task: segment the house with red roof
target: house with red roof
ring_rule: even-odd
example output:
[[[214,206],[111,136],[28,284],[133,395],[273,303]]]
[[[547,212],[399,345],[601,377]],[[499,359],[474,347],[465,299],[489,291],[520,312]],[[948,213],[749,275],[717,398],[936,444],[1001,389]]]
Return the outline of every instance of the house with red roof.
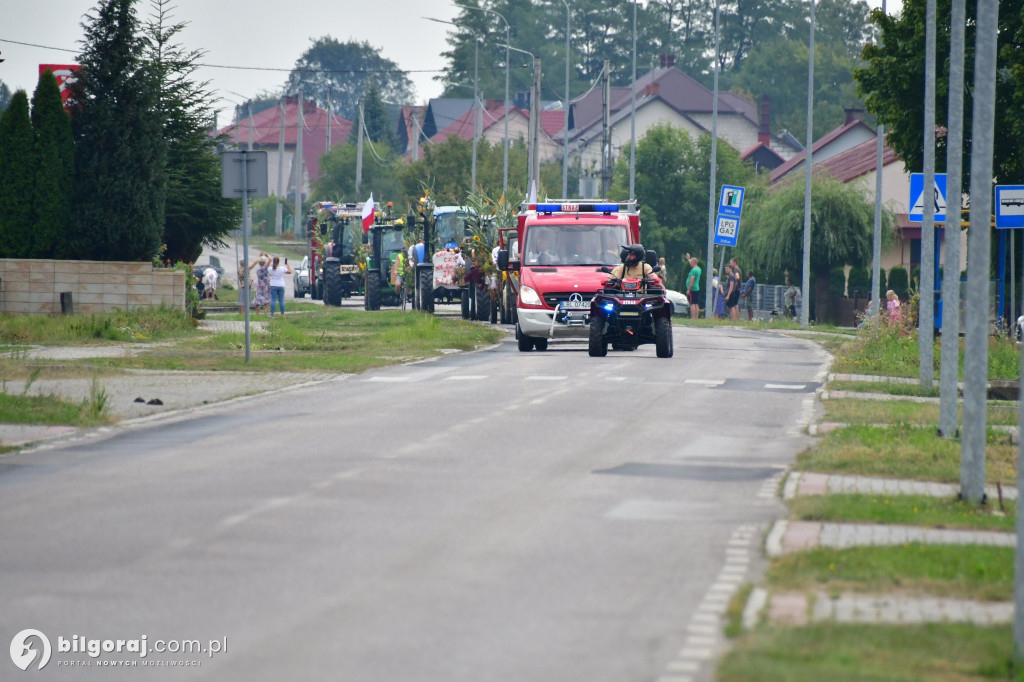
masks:
[[[671,55],[665,55],[658,69],[653,69],[636,81],[636,136],[639,141],[651,127],[667,124],[685,130],[693,136],[710,133],[712,126],[714,93],[675,67]],[[760,110],[755,103],[732,92],[720,92],[718,98],[717,137],[738,151],[756,158],[760,167],[774,167],[793,157],[801,148],[794,138],[786,132],[774,135],[770,132],[766,102]],[[569,134],[570,156],[580,159],[584,169],[600,168],[603,127],[603,93],[598,87],[571,102],[569,117]],[[610,88],[609,127],[613,158],[629,152],[632,135],[632,89],[628,87]],[[560,132],[553,137],[559,141],[563,136]]]
[[[295,166],[299,124],[301,117],[302,129],[302,195],[308,198],[311,186],[320,176],[320,158],[328,150],[328,117],[330,121],[330,143],[332,147],[342,145],[348,140],[353,123],[334,114],[329,117],[327,111],[319,108],[313,100],[304,100],[300,116],[298,97],[286,97],[281,105],[272,107],[253,115],[251,121],[248,117],[218,130],[216,135],[222,135],[240,147],[246,147],[250,141],[251,132],[252,149],[268,151],[268,176],[270,193],[279,196],[295,196]],[[283,146],[281,142],[282,131],[284,138]]]
[[[877,167],[877,133],[858,118],[851,120],[848,114],[846,122],[814,143],[812,157],[814,172],[828,173],[841,182],[855,185],[868,197],[873,199],[876,189]],[[921,223],[909,221],[910,171],[892,148],[887,145],[883,147],[882,176],[882,203],[895,217],[895,241],[881,252],[881,267],[886,270],[900,265],[910,272],[920,264]],[[773,187],[804,177],[805,169],[797,173],[798,168],[806,168],[804,156],[801,152],[799,162],[788,168],[781,166],[772,172]],[[960,240],[961,270],[966,269],[966,232],[956,230]],[[864,138],[864,129],[871,132],[870,137],[850,146],[850,141]],[[944,238],[943,230],[937,228],[939,234]]]

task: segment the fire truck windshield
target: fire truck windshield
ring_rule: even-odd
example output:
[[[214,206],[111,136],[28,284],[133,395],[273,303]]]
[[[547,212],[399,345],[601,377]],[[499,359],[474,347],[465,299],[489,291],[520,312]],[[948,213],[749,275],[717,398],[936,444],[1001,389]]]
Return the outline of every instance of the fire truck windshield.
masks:
[[[530,226],[526,234],[523,264],[528,265],[612,265],[620,262],[619,253],[620,247],[628,243],[627,230],[625,225],[548,224]]]

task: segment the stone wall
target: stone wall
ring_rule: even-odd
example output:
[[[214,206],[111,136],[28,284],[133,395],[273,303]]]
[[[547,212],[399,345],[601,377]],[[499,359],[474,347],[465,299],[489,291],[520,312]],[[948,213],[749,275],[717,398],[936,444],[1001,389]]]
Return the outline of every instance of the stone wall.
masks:
[[[58,314],[62,313],[61,292],[71,292],[74,313],[96,313],[163,305],[185,308],[185,273],[181,270],[154,267],[150,262],[62,261],[35,259],[0,259],[0,313],[15,314]]]

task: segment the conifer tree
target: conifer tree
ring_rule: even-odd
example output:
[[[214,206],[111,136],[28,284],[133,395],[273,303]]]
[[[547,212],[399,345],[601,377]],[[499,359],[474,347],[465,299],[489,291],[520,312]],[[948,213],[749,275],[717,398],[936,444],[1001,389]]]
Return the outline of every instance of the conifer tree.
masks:
[[[65,258],[71,256],[70,232],[74,174],[74,147],[69,116],[64,109],[59,87],[51,71],[46,70],[41,75],[32,100],[31,122],[34,135],[34,163],[35,177],[33,198],[34,226],[30,255],[34,258]]]
[[[221,198],[221,161],[216,152],[216,141],[209,138],[208,129],[212,124],[207,108],[207,101],[211,98],[204,83],[196,83],[190,78],[202,53],[197,51],[186,51],[173,41],[186,24],[174,22],[170,14],[171,0],[151,0],[152,14],[144,28],[147,44],[146,58],[153,66],[159,87],[158,116],[163,125],[163,136],[167,143],[167,189],[163,238],[166,249],[165,257],[175,261],[194,262],[200,255],[203,245],[217,245],[225,235],[236,227],[240,214],[239,201]]]
[[[166,145],[161,122],[156,115],[158,99],[157,82],[150,64],[144,61],[145,43],[134,8],[135,0],[101,0],[99,6],[87,14],[83,23],[85,47],[78,60],[80,67],[73,88],[72,128],[75,139],[76,195],[75,257],[85,259],[118,260],[149,260],[157,254],[162,241],[166,187]]]
[[[32,206],[34,175],[32,167],[33,149],[33,138],[27,94],[19,89],[13,96],[8,107],[0,119],[0,257],[21,258],[28,256],[33,226],[33,213]]]

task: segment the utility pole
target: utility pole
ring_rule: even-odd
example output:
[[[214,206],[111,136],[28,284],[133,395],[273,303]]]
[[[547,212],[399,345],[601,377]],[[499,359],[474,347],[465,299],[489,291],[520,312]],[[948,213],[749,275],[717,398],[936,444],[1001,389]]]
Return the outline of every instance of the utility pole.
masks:
[[[411,112],[413,135],[412,149],[411,156],[413,162],[419,161],[419,135],[420,135],[418,118],[416,110],[414,108]]]
[[[637,56],[637,0],[633,1],[632,65],[631,96],[631,116],[630,123],[631,127],[630,150],[629,183],[629,201],[635,201],[635,171],[636,149],[636,106]]]
[[[936,37],[936,0],[926,0],[926,24],[924,106],[923,172],[924,176],[923,215],[921,238],[921,256],[920,271],[918,333],[919,359],[919,384],[924,391],[932,389],[934,377],[934,297],[935,233],[934,220],[936,205],[932,198],[935,181],[935,111]]]
[[[284,171],[285,137],[285,123],[286,111],[285,98],[282,97],[279,105],[280,113],[280,126],[278,156],[278,180],[277,193],[275,205],[275,235],[280,236],[283,231],[283,202],[286,190],[285,184]]]
[[[809,326],[810,290],[810,250],[812,233],[811,218],[812,171],[813,119],[814,48],[815,26],[815,0],[811,0],[810,11],[809,63],[808,70],[808,75],[806,149],[806,166],[802,266],[802,285],[801,326],[805,328]]]
[[[300,85],[297,102],[297,137],[295,158],[297,159],[295,177],[295,196],[294,211],[293,234],[297,236],[301,234],[300,229],[302,225],[302,193],[304,177],[303,166],[303,135],[304,121],[303,112],[304,106],[303,91]]]
[[[885,130],[884,125],[878,124],[877,130],[875,200],[874,215],[874,225],[872,250],[871,292],[869,296],[871,308],[871,316],[877,323],[880,319],[881,298],[880,287],[880,275],[882,216],[883,167]],[[882,13],[886,14],[886,0],[882,0]]]
[[[945,234],[945,264],[942,287],[943,308],[941,345],[939,433],[945,438],[952,439],[958,436],[958,389],[960,314],[960,264],[962,163],[965,53],[965,0],[953,0],[951,9],[950,57],[948,107],[948,129],[946,150],[947,188],[947,216]]]
[[[601,198],[607,198],[610,187],[610,180],[611,170],[609,162],[610,154],[610,65],[609,59],[604,59],[602,72],[604,81],[602,91],[603,95],[602,102],[602,131],[601,154],[602,164],[601,169]]]
[[[531,120],[533,121],[532,154],[532,175],[539,193],[539,168],[540,164],[539,157],[539,141],[541,126],[541,58],[535,58],[534,68],[533,91],[531,98],[532,109]]]
[[[987,396],[989,321],[989,282],[992,202],[993,198],[992,178],[997,54],[998,3],[993,0],[979,1],[977,8],[972,126],[970,185],[971,210],[969,231],[967,300],[964,373],[963,422],[961,445],[961,498],[972,504],[981,504],[985,497]]]
[[[706,295],[705,314],[705,319],[711,319],[715,313],[712,298],[712,287],[713,275],[712,271],[714,251],[715,220],[717,212],[716,180],[717,160],[717,132],[719,93],[720,34],[719,27],[719,4],[716,0],[714,11],[715,48],[714,55],[712,121],[710,158],[709,209],[707,244],[707,256],[705,264],[705,291]],[[683,271],[690,265],[684,262]],[[724,261],[725,250],[723,245],[722,255]],[[725,273],[720,268],[720,273]]]
[[[478,49],[479,41],[478,37],[474,35],[474,72],[473,95],[473,142],[471,172],[471,190],[476,191],[477,150],[479,137],[479,112],[478,81]]]
[[[360,191],[362,171],[363,142],[364,130],[364,102],[362,96],[358,103],[359,115],[358,120],[357,143],[355,191],[358,197]]]
[[[569,113],[569,100],[570,52],[570,9],[566,0],[561,0],[566,9],[565,70],[565,92],[563,108],[564,118],[562,192],[561,197],[568,198],[567,186],[568,170]]]
[[[327,107],[327,117],[326,140],[326,147],[325,152],[330,152],[332,145],[332,88],[328,88]]]

